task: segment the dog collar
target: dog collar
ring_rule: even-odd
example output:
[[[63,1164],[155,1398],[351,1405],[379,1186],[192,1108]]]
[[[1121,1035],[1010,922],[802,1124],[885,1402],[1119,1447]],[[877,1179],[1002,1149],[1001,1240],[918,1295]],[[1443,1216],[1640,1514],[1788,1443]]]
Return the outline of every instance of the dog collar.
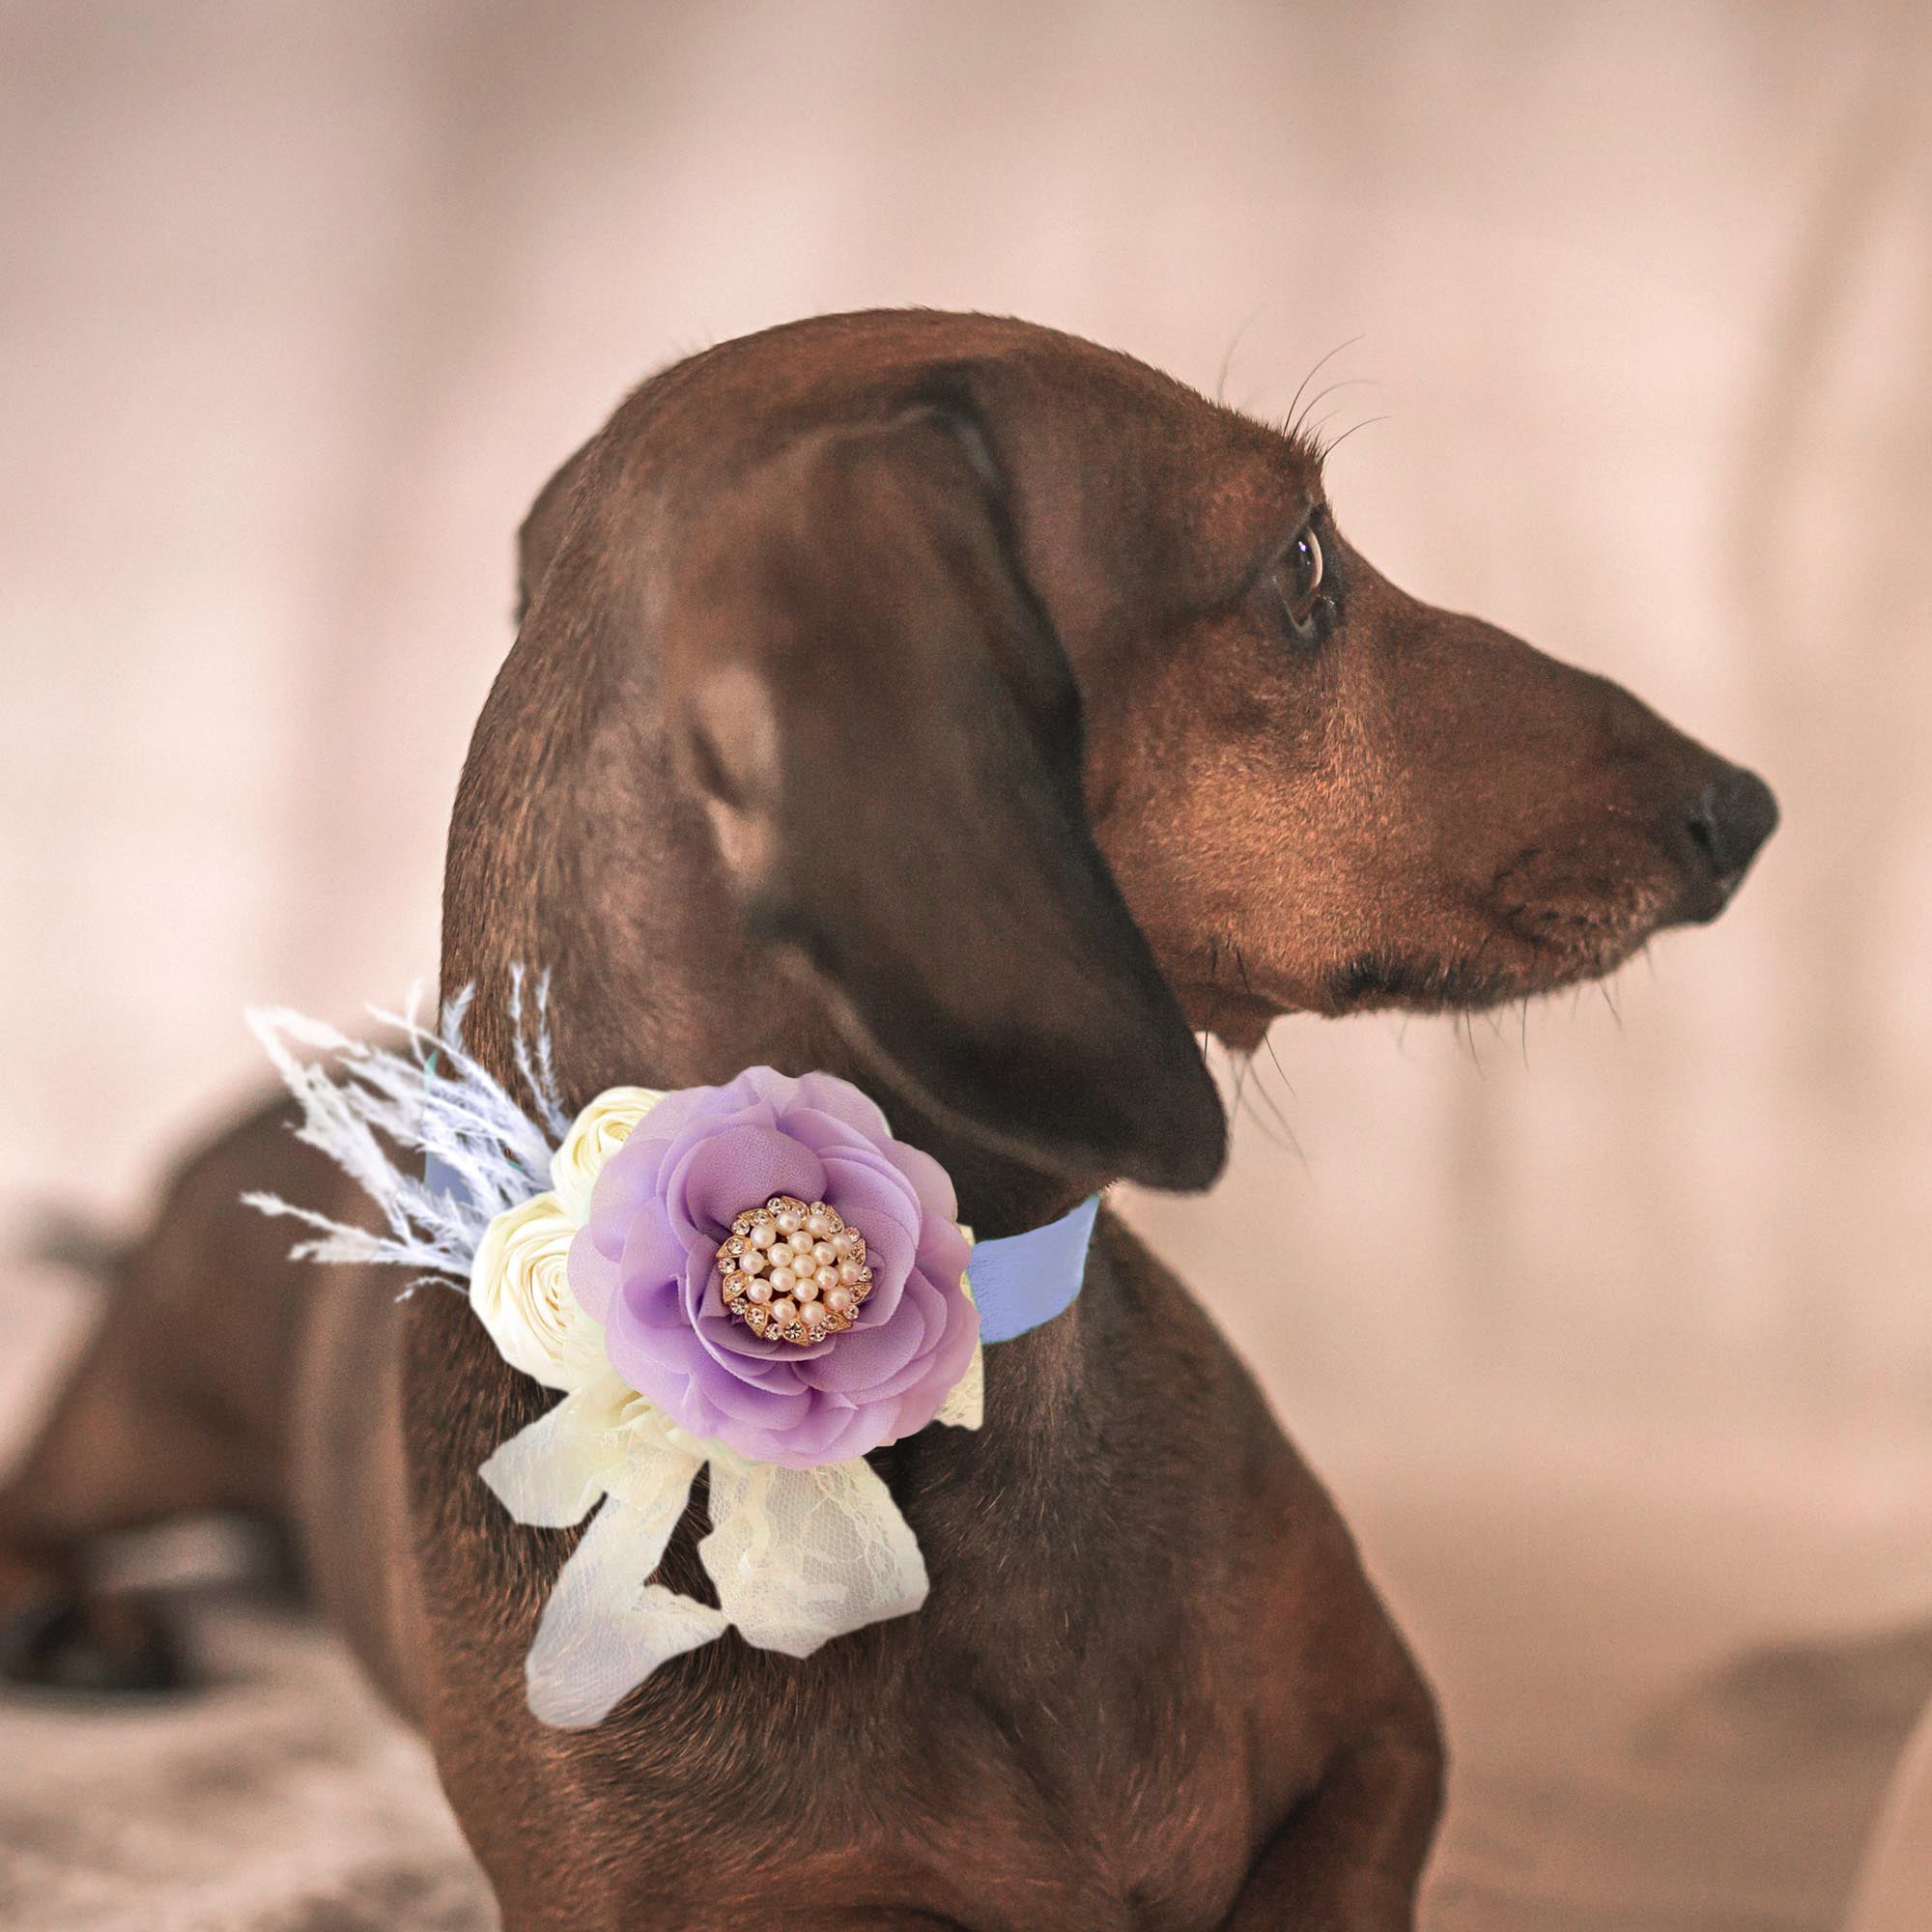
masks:
[[[245,1197],[268,1213],[295,1215],[317,1233],[294,1254],[327,1262],[401,1264],[431,1279],[456,1279],[503,1359],[562,1398],[484,1460],[478,1474],[517,1524],[583,1529],[545,1605],[526,1661],[527,1702],[539,1720],[567,1729],[593,1725],[666,1662],[734,1628],[749,1644],[803,1659],[838,1634],[918,1609],[929,1588],[919,1544],[867,1453],[937,1425],[977,1431],[983,1415],[982,1343],[1011,1340],[1061,1315],[1080,1292],[1098,1196],[1040,1229],[975,1244],[958,1222],[955,1191],[939,1163],[895,1137],[878,1107],[842,1079],[752,1067],[724,1086],[669,1092],[615,1087],[570,1116],[553,1080],[544,984],[526,1015],[522,974],[512,974],[513,1081],[502,1083],[463,1045],[467,995],[447,1005],[434,1033],[412,1016],[376,1015],[402,1034],[399,1047],[377,1047],[284,1010],[250,1014],[255,1031],[301,1108],[298,1136],[329,1155],[374,1199],[381,1226],[348,1224],[270,1196]],[[708,1605],[651,1581],[699,1473],[708,1470],[708,1531],[696,1548],[718,1600]],[[335,1057],[336,1068],[297,1057],[296,1046]]]
[[[1063,1315],[1081,1292],[1100,1198],[1096,1192],[1057,1220],[1019,1235],[975,1241],[967,1270],[966,1281],[979,1310],[980,1343],[987,1346],[1014,1339]],[[433,1193],[453,1199],[461,1197],[463,1182],[447,1163],[432,1154],[425,1162],[424,1182]]]
[[[1088,1197],[1062,1218],[1020,1235],[975,1242],[966,1275],[980,1312],[981,1343],[988,1345],[1014,1339],[1064,1313],[1080,1292],[1099,1203],[1098,1194]]]

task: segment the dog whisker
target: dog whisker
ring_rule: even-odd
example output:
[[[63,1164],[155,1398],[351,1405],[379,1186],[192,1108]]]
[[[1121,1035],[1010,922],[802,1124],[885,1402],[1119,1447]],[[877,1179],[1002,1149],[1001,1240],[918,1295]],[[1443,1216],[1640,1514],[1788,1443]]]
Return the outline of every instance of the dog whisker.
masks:
[[[1325,412],[1307,427],[1306,434],[1319,457],[1325,456],[1325,446],[1321,440],[1321,430],[1341,412],[1340,407]]]
[[[1258,1070],[1255,1085],[1255,1093],[1258,1098],[1264,1100],[1285,1138],[1276,1144],[1286,1148],[1305,1169],[1307,1164],[1306,1156],[1292,1123],[1276,1099],[1267,1091],[1264,1079]],[[1279,1063],[1276,1059],[1275,1064],[1279,1071]],[[1255,1057],[1250,1054],[1251,1063]]]
[[[1474,1030],[1475,1009],[1466,1007],[1460,1009],[1457,1015],[1467,1049],[1470,1061],[1480,1078],[1487,1080],[1487,1070],[1481,1057],[1479,1044]]]
[[[1210,935],[1208,957],[1208,983],[1212,996],[1203,1027],[1204,1042],[1204,1060],[1206,1056],[1206,1039],[1212,1035],[1214,1023],[1220,1012],[1222,985],[1219,977],[1220,938],[1216,935]]]
[[[1271,1028],[1264,1036],[1264,1041],[1275,1069],[1291,1098],[1297,1098],[1293,1083],[1288,1077],[1272,1043]]]
[[[1264,1027],[1262,1037],[1275,1069],[1291,1098],[1294,1097],[1294,1090],[1292,1082],[1288,1077],[1272,1042],[1271,1030]],[[1237,944],[1231,942],[1236,967],[1245,992],[1252,998],[1254,989],[1243,952]],[[1282,1124],[1288,1126],[1285,1117]]]
[[[1284,435],[1293,437],[1297,434],[1293,426],[1304,395],[1317,375],[1334,358],[1364,339],[1364,332],[1359,333],[1338,344],[1316,361],[1298,385],[1283,418],[1282,429]]]
[[[1236,1068],[1230,1110],[1237,1119],[1244,1113],[1263,1136],[1276,1149],[1302,1158],[1301,1150],[1280,1110],[1257,1079],[1251,1090],[1248,1080],[1255,1067],[1255,1054],[1251,1051],[1229,1055],[1231,1062]],[[1257,1109],[1254,1103],[1257,1096],[1265,1100],[1288,1138],[1282,1138]]]
[[[1610,1012],[1620,1035],[1624,1030],[1623,1019],[1615,998],[1611,980],[1598,980],[1597,985],[1606,1007]]]
[[[1374,379],[1366,377],[1341,379],[1326,384],[1308,400],[1297,419],[1287,426],[1287,433],[1292,439],[1302,435],[1302,426],[1308,416],[1325,398],[1350,386],[1374,386]]]
[[[1392,412],[1383,412],[1364,418],[1354,424],[1340,436],[1320,446],[1318,452],[1319,460],[1325,464],[1335,449],[1360,430],[1379,422],[1392,419]]]
[[[1214,392],[1216,402],[1225,402],[1225,388],[1235,355],[1243,336],[1267,304],[1262,302],[1254,308],[1236,329],[1228,346],[1221,362]]]
[[[1240,980],[1243,990],[1251,999],[1255,997],[1252,979],[1246,964],[1244,955],[1238,945],[1231,942],[1236,970]]]

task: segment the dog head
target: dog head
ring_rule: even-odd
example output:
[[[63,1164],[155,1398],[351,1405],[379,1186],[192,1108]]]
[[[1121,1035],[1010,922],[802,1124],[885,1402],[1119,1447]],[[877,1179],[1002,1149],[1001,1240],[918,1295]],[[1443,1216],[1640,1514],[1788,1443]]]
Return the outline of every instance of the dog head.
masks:
[[[1767,787],[1687,739],[1616,686],[1394,589],[1342,537],[1313,446],[1215,404],[1122,355],[1021,323],[915,311],[823,319],[724,345],[648,383],[545,494],[524,533],[527,619],[478,734],[452,835],[444,982],[489,976],[484,932],[538,957],[590,902],[649,964],[627,977],[610,958],[575,973],[583,996],[655,1000],[654,1052],[678,1077],[709,1079],[803,1037],[827,1014],[871,1076],[979,1140],[1055,1173],[1199,1187],[1220,1168],[1225,1123],[1190,1029],[1251,1046],[1278,1012],[1483,1007],[1605,973],[1663,926],[1716,916],[1776,820]],[[534,799],[496,784],[513,745],[543,781]],[[485,836],[492,810],[515,836]]]

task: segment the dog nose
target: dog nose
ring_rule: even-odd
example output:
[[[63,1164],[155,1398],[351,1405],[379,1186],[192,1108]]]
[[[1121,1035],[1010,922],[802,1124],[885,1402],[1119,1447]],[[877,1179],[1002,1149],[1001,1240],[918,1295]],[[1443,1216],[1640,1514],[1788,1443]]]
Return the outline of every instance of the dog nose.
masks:
[[[1777,825],[1779,815],[1776,798],[1766,783],[1751,771],[1733,767],[1702,787],[1688,823],[1691,845],[1701,861],[1702,873],[1688,916],[1700,923],[1717,917],[1728,903],[1761,847]]]

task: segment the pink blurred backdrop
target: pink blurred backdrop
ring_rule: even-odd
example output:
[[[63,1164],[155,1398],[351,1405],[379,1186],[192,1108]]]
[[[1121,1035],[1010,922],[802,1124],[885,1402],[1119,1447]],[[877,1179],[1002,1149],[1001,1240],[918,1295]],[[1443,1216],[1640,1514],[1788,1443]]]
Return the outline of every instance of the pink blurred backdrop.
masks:
[[[46,1196],[130,1217],[168,1148],[258,1076],[240,1009],[270,998],[344,1018],[434,971],[441,833],[469,728],[510,635],[513,527],[550,469],[649,369],[703,344],[809,312],[902,301],[1018,312],[1133,351],[1243,406],[1279,412],[1315,360],[1373,385],[1344,391],[1331,488],[1350,536],[1402,583],[1620,678],[1778,789],[1786,826],[1720,925],[1668,938],[1611,987],[1498,1024],[1285,1021],[1250,1080],[1231,1175],[1209,1200],[1129,1205],[1247,1353],[1336,1485],[1441,1678],[1471,1766],[1575,1796],[1569,1748],[1626,1731],[1643,1695],[1763,1635],[1856,1631],[1932,1607],[1932,33],[1909,5],[1093,7],[339,5],[324,10],[10,4],[0,22],[0,1197],[11,1228]],[[0,1289],[19,1340],[0,1400],[21,1420],[82,1317],[60,1283],[16,1272]],[[1275,1222],[1298,1258],[1284,1280],[1246,1258]],[[1837,1874],[1864,1798],[1833,1811]]]

